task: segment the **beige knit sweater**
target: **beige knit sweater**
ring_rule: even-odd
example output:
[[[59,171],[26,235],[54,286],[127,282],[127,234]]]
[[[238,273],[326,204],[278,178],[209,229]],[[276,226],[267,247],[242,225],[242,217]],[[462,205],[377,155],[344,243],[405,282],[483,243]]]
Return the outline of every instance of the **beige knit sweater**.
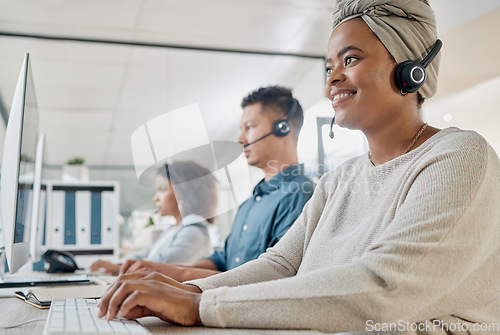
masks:
[[[295,329],[312,329],[329,332],[378,330],[385,334],[390,330],[408,333],[442,333],[461,334],[466,327],[470,333],[485,333],[486,326],[491,333],[500,333],[500,162],[493,149],[475,132],[449,128],[439,132],[413,151],[377,167],[372,166],[366,155],[350,160],[321,179],[312,198],[306,205],[301,216],[279,243],[255,260],[223,274],[190,282],[203,289],[200,307],[201,320],[206,326],[229,327]]]

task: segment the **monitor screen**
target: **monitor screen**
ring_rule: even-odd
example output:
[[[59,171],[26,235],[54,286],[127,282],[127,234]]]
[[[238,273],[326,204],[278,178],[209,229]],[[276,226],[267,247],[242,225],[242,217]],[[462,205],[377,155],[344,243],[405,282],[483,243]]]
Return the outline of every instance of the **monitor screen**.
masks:
[[[13,273],[26,263],[29,258],[30,230],[33,201],[33,193],[35,170],[35,157],[38,134],[39,121],[35,93],[29,59],[29,54],[26,54],[18,80],[7,124],[2,158],[1,187],[1,200],[2,222],[5,251],[9,272]]]

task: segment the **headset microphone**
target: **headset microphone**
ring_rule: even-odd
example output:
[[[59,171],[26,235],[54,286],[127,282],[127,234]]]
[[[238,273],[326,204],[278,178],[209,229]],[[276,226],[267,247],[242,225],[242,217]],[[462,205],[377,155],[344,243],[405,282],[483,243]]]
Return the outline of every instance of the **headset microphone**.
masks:
[[[245,148],[267,137],[272,134],[273,134],[273,131],[270,132],[263,136],[259,138],[258,139],[244,145],[243,148]]]
[[[333,126],[335,123],[335,116],[333,116],[330,126],[329,138],[330,137],[332,140],[334,137]]]
[[[408,60],[399,64],[396,70],[395,75],[396,84],[400,89],[402,94],[411,93],[418,91],[424,84],[426,77],[426,71],[425,69],[432,61],[437,55],[440,50],[442,46],[442,42],[438,39],[432,49],[426,57],[421,62]]]
[[[274,122],[272,127],[272,131],[257,139],[243,146],[245,148],[273,134],[279,137],[283,137],[289,134],[291,130],[290,121],[293,117],[298,107],[298,103],[296,99],[292,97],[293,103],[287,116],[286,120],[278,120]]]

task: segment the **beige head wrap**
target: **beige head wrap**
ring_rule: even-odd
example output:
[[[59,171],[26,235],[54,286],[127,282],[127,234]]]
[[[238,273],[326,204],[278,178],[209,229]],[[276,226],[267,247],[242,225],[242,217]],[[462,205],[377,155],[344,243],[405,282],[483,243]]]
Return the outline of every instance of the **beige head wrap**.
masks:
[[[342,23],[352,18],[361,17],[382,43],[397,63],[409,60],[421,61],[436,43],[437,38],[436,23],[434,13],[430,6],[420,0],[343,0],[338,3],[333,15],[333,22],[334,30]],[[424,98],[431,98],[437,91],[437,78],[440,56],[440,52],[427,68],[427,78],[424,85],[419,91]]]

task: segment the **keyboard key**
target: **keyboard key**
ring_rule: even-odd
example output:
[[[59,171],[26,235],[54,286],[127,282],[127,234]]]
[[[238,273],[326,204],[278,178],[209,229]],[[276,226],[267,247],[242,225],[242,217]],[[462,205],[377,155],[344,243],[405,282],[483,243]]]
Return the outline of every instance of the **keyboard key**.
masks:
[[[96,318],[94,321],[99,333],[112,333],[114,332],[109,323],[109,322],[104,319],[102,319]]]
[[[98,310],[96,299],[56,299],[52,301],[43,335],[76,334],[112,334],[117,335],[121,334],[125,335],[134,334],[151,334],[148,330],[134,320],[117,319],[110,321],[103,319],[97,318]]]
[[[122,323],[120,319],[115,319],[109,322],[115,333],[119,333],[128,334],[128,330],[127,329]]]
[[[130,334],[147,334],[150,332],[149,331],[137,322],[134,320],[122,320],[122,321],[128,330]]]

